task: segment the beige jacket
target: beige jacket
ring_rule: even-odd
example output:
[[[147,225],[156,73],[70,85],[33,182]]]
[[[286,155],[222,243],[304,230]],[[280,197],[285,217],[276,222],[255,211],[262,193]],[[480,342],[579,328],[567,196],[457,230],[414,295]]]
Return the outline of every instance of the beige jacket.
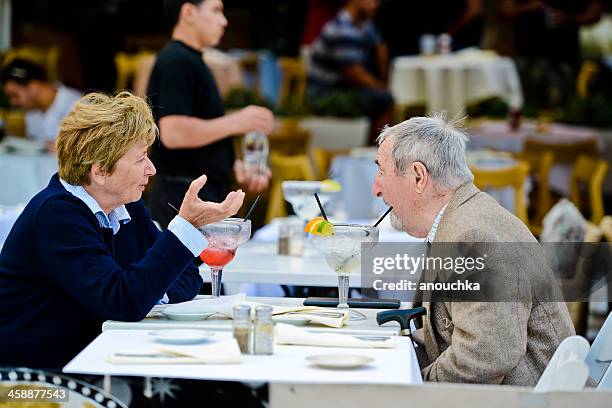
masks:
[[[430,302],[427,293],[423,294],[423,304],[428,312],[423,321],[423,331],[427,361],[420,361],[424,379],[429,381],[504,384],[534,386],[560,342],[575,332],[565,303],[541,302],[532,290],[537,284],[534,280],[549,279],[544,270],[551,271],[545,264],[543,253],[534,255],[532,250],[529,255],[519,253],[513,245],[513,252],[501,254],[497,262],[488,263],[496,279],[510,279],[517,284],[517,271],[520,271],[520,302]],[[489,243],[520,242],[536,243],[535,238],[521,221],[502,207],[486,193],[480,191],[472,184],[465,184],[458,189],[448,203],[434,240],[434,248],[436,242],[485,242]],[[510,246],[498,245],[503,248]]]

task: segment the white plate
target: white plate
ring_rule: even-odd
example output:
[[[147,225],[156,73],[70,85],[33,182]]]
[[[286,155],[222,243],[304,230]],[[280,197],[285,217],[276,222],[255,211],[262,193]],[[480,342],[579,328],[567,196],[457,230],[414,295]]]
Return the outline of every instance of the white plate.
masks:
[[[309,363],[319,367],[326,368],[349,369],[362,367],[374,361],[374,358],[367,356],[352,354],[322,354],[320,355],[315,355],[307,356],[306,359]]]
[[[163,314],[163,315],[172,320],[187,321],[194,321],[203,320],[209,317],[215,313],[211,312],[187,313],[178,312],[174,312],[167,309],[160,312]]]
[[[295,326],[303,326],[310,322],[310,319],[304,317],[298,316],[288,316],[281,315],[277,316],[273,316],[273,322],[278,323],[291,324]]]
[[[170,330],[160,330],[149,332],[149,335],[153,337],[154,340],[161,343],[174,344],[191,344],[203,342],[208,340],[216,333],[208,331],[185,329],[174,329]]]

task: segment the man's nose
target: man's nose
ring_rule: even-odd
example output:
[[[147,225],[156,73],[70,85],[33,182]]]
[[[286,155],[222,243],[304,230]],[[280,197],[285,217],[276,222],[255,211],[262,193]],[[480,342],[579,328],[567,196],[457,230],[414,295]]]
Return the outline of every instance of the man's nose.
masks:
[[[371,191],[374,196],[379,197],[382,195],[382,191],[380,188],[378,181],[375,179],[372,185]]]

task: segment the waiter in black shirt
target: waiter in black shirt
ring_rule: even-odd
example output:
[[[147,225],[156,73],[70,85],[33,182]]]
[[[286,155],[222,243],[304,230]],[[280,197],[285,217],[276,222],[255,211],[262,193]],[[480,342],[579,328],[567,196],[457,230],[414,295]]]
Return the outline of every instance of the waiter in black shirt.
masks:
[[[148,94],[160,133],[160,140],[153,145],[152,158],[158,171],[149,197],[149,206],[155,219],[165,228],[175,214],[168,204],[178,205],[188,188],[191,181],[204,173],[209,177],[200,194],[201,198],[210,201],[222,201],[230,188],[232,169],[237,181],[249,191],[258,192],[267,189],[270,173],[262,175],[247,173],[242,162],[234,157],[232,136],[252,131],[271,132],[274,119],[272,112],[265,107],[249,106],[236,112],[225,114],[222,100],[212,74],[202,58],[202,52],[205,47],[218,45],[228,21],[223,14],[223,4],[221,0],[165,0],[164,4],[167,14],[175,23],[171,40],[158,55],[148,85]]]

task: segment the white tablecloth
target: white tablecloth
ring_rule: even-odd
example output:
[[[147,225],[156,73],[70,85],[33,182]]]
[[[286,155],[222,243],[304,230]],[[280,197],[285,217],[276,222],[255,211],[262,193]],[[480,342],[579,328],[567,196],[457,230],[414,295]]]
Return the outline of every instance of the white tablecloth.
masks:
[[[109,364],[107,358],[116,349],[135,349],[163,345],[155,343],[147,330],[110,330],[102,333],[68,364],[63,368],[63,372],[70,373],[101,375],[120,375],[228,381],[280,383],[287,384],[354,384],[403,385],[422,384],[422,379],[413,346],[407,337],[399,337],[395,349],[350,349],[298,346],[285,346],[275,345],[274,354],[270,356],[244,355],[243,363],[237,364],[216,365],[186,364],[148,364],[144,365],[130,364]],[[317,368],[309,365],[305,358],[311,354],[357,354],[373,357],[374,361],[366,368],[341,371]],[[216,332],[212,342],[231,338],[231,333]]]
[[[51,177],[57,170],[57,160],[55,155],[42,153],[30,154],[6,153],[0,153],[0,205],[14,206],[21,204],[25,204],[36,194],[47,186]]]
[[[466,50],[461,52],[447,55],[398,57],[393,61],[390,77],[390,88],[397,104],[405,106],[424,104],[429,112],[446,110],[451,117],[460,112],[465,105],[492,97],[502,97],[513,109],[520,109],[523,104],[523,97],[517,69],[512,59],[498,56],[494,53],[476,50]]]

